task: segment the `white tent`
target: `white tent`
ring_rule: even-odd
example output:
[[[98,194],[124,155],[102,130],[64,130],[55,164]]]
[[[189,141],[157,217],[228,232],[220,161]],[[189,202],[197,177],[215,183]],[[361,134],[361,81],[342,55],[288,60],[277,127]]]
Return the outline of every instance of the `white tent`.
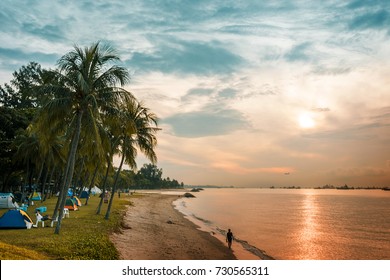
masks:
[[[97,194],[101,194],[102,192],[102,190],[96,186],[95,186],[91,189],[91,193],[94,195]]]
[[[12,193],[0,193],[0,208],[18,208],[19,206],[17,202],[16,202],[14,197]]]
[[[91,187],[91,193],[92,195],[101,194],[102,192],[102,190],[96,186],[95,185],[92,189]],[[90,189],[86,187],[83,188],[84,191],[88,191]]]

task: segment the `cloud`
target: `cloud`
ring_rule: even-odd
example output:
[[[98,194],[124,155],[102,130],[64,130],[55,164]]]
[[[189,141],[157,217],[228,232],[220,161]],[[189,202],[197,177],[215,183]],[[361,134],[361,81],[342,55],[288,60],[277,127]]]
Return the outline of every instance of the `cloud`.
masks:
[[[353,16],[347,22],[348,29],[353,31],[364,30],[387,30],[387,34],[390,35],[390,15],[389,11],[390,7],[390,2],[385,0],[372,0],[368,1],[362,0],[357,0],[345,5],[349,15],[351,12]]]
[[[390,122],[390,107],[384,107],[382,108],[378,108],[376,114],[374,114],[371,118],[371,119],[377,121],[375,122],[388,123]]]
[[[387,175],[387,171],[381,168],[367,167],[350,167],[348,168],[339,168],[328,171],[329,176],[339,178],[345,179],[349,179],[359,177],[379,177]]]
[[[16,17],[12,16],[15,15],[5,7],[1,7],[1,3],[0,6],[1,9],[0,10],[0,23],[2,27],[7,26],[7,29],[10,30],[15,30],[13,31],[19,30],[15,27],[18,27],[18,20],[17,22]]]
[[[194,89],[190,89],[187,94],[182,97],[181,100],[185,102],[188,101],[192,100],[193,98],[205,96],[210,96],[210,95],[213,91],[213,89],[207,88],[192,88]]]
[[[389,28],[390,20],[390,15],[388,11],[386,10],[380,10],[378,11],[372,12],[368,12],[361,15],[356,16],[349,24],[349,28],[353,30],[360,29],[387,29]]]
[[[330,108],[325,107],[321,108],[323,107],[320,107],[316,108],[312,108],[312,111],[317,112],[329,112],[330,110]]]
[[[323,75],[342,75],[350,73],[352,71],[351,67],[333,67],[319,66],[315,68],[313,72],[314,74]]]
[[[212,164],[211,167],[214,168],[220,169],[226,172],[230,173],[243,175],[248,174],[256,174],[269,173],[284,174],[296,171],[293,168],[289,167],[260,167],[250,168],[242,166],[235,162],[227,162],[219,161]]]
[[[227,88],[220,90],[218,93],[218,97],[225,99],[231,99],[236,97],[238,93],[238,90],[237,90],[233,88]]]
[[[231,109],[223,109],[218,111],[214,111],[205,109],[202,111],[183,113],[176,114],[162,120],[162,122],[171,125],[173,129],[173,132],[176,136],[192,138],[209,136],[226,135],[238,130],[246,129],[250,126],[248,122],[244,117],[241,112]]]
[[[130,60],[126,61],[128,65],[136,68],[144,72],[153,71],[160,71],[165,73],[188,74],[206,75],[219,74],[227,74],[233,72],[243,61],[243,59],[237,55],[224,48],[220,42],[211,42],[207,43],[199,42],[189,42],[179,41],[174,44],[169,44],[162,42],[155,46],[158,49],[151,53],[135,52]]]
[[[311,52],[311,50],[312,44],[308,42],[306,42],[296,45],[289,50],[284,56],[285,57],[287,61],[293,62],[298,61],[309,61],[313,59]]]
[[[64,36],[65,32],[63,31],[63,27],[54,24],[44,25],[41,26],[37,24],[33,23],[23,23],[21,27],[22,30],[27,33],[34,36],[39,37],[45,40],[57,42],[61,42],[65,40]]]
[[[0,64],[6,63],[10,65],[19,66],[25,65],[29,63],[27,62],[34,61],[40,63],[50,63],[54,65],[56,61],[57,61],[59,57],[57,55],[53,54],[44,53],[38,52],[28,52],[21,50],[17,49],[1,48],[0,46],[0,57],[2,61],[2,63]]]
[[[355,141],[364,140],[371,140],[377,138],[380,134],[382,137],[387,135],[379,133],[384,129],[388,130],[390,127],[390,123],[373,122],[373,123],[353,125],[349,127],[342,127],[337,129],[318,132],[303,134],[303,137],[320,139],[321,138],[327,139],[342,140],[351,140]],[[377,131],[375,130],[380,129]]]

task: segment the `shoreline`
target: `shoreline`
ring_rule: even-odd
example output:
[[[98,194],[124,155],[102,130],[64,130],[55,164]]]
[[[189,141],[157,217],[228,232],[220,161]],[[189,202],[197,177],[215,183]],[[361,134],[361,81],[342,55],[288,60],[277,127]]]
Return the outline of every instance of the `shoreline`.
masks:
[[[225,244],[226,233],[227,231],[218,227],[209,226],[208,224],[209,222],[192,214],[188,213],[182,208],[181,204],[184,203],[182,199],[186,199],[184,197],[180,197],[173,202],[174,209],[195,225],[197,230],[208,233],[221,242],[221,244]],[[273,256],[270,256],[264,251],[250,244],[247,241],[239,239],[236,235],[232,248],[232,252],[238,260],[274,260]]]
[[[233,250],[229,250],[227,246],[219,239],[204,231],[199,230],[197,225],[191,221],[183,214],[174,208],[173,201],[177,200],[180,196],[172,194],[144,193],[139,196],[129,196],[134,206],[128,206],[122,222],[122,226],[121,233],[115,233],[111,234],[110,239],[117,249],[122,260],[236,260],[237,258]]]

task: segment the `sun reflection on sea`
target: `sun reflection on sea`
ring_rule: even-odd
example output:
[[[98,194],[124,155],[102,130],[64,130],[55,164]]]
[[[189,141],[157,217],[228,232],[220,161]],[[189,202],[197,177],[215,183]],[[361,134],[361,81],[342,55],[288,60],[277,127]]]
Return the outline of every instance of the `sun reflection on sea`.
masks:
[[[304,198],[302,204],[302,227],[297,237],[299,240],[300,255],[298,259],[320,259],[319,253],[316,249],[315,242],[318,240],[320,232],[319,229],[319,224],[317,219],[320,210],[317,203],[317,197],[309,190],[304,194]]]

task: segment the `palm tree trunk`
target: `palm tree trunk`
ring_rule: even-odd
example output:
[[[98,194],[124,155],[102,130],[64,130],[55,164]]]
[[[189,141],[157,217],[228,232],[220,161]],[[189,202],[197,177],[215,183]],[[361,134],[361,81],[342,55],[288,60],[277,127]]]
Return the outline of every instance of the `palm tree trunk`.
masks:
[[[54,207],[54,211],[52,216],[53,220],[54,218],[55,220],[58,215],[59,206],[60,204],[62,195],[64,187],[63,186],[64,182],[64,178],[65,176],[66,178],[66,173],[65,174],[63,177],[62,171],[63,172],[62,170],[59,176],[57,184],[59,193],[55,208]],[[67,168],[66,166],[65,168]],[[65,173],[66,171],[65,169]]]
[[[47,188],[47,192],[48,196],[44,198],[46,199],[44,200],[52,198],[51,197],[52,191],[51,183],[56,169],[56,168],[54,165],[50,174],[49,179],[47,183],[48,184]]]
[[[28,177],[29,182],[28,180],[29,187],[29,191],[32,192],[33,178],[34,173],[35,169],[35,166],[31,166],[30,164],[31,169],[30,167],[29,179]],[[30,163],[31,165],[31,162]]]
[[[88,195],[86,199],[85,205],[89,205],[88,204],[89,197],[91,193],[91,189],[93,188],[95,182],[96,174],[97,176],[98,166],[99,168],[98,163],[95,168],[95,169],[90,185],[88,191]]]
[[[106,183],[110,167],[111,167],[111,162],[109,158],[107,160],[108,164],[106,173],[103,183],[103,185],[101,197],[96,214],[100,214],[102,205],[104,198],[106,187]]]
[[[54,175],[54,182],[51,188],[52,190],[51,194],[57,193],[61,192],[60,191],[61,184],[63,176],[63,171],[60,167]]]
[[[74,171],[76,154],[79,141],[81,132],[81,122],[83,114],[83,110],[78,110],[77,122],[74,137],[72,140],[71,145],[71,149],[69,153],[67,173],[65,177],[65,182],[63,190],[61,203],[60,203],[58,220],[54,234],[59,234],[60,232],[62,220],[63,215],[62,214],[63,209],[65,205],[66,194],[67,194],[66,190],[70,187],[72,180]]]
[[[66,165],[65,166],[65,170],[62,170],[58,179],[58,182],[57,182],[59,189],[59,194],[54,211],[52,218],[55,220],[59,215],[58,215],[60,211],[60,204],[62,203],[63,197],[64,199],[66,198],[66,194],[64,195],[65,188],[66,184],[66,179],[69,172],[69,160],[68,160]],[[69,149],[67,158],[69,159],[71,150],[70,151]]]
[[[76,191],[78,186],[79,186],[81,175],[84,165],[84,161],[85,157],[81,158],[80,167],[78,172],[76,178],[74,178],[73,185],[73,189],[72,187],[73,193],[76,196],[78,196],[77,191]]]
[[[46,188],[46,184],[50,169],[49,171],[48,167],[47,166],[44,178],[42,183],[42,187],[41,202],[45,201],[46,199],[46,194],[45,192]]]
[[[39,185],[43,171],[44,166],[45,162],[45,160],[43,160],[40,168],[39,171],[36,181],[36,189],[37,187],[36,191],[38,191]]]
[[[81,179],[78,186],[79,186],[79,191],[77,196],[80,198],[83,191],[85,182],[87,182],[89,178],[90,175],[88,169],[85,173],[85,175],[83,179]]]
[[[113,201],[115,195],[117,182],[123,165],[125,157],[125,153],[126,152],[122,151],[122,156],[121,161],[116,174],[113,186],[112,193],[106,213],[105,218],[107,220],[108,220],[110,215],[111,208]],[[122,147],[123,151],[126,147],[127,143],[126,139],[128,139],[125,136],[124,142]]]
[[[26,190],[28,183],[28,179],[30,166],[30,162],[28,159],[27,162],[26,173],[24,185],[22,189],[22,201],[24,202],[26,198]]]

